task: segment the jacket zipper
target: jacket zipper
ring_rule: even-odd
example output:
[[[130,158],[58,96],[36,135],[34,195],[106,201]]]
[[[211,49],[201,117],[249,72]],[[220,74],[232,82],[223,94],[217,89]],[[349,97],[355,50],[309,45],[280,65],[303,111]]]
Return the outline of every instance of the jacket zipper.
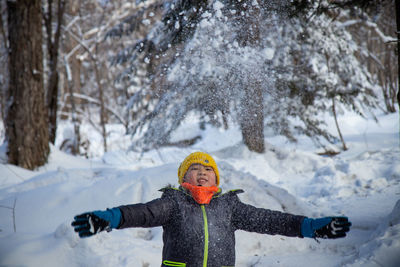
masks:
[[[208,243],[209,239],[208,230],[208,223],[207,216],[205,208],[205,205],[201,205],[202,212],[203,216],[204,226],[204,252],[203,263],[203,267],[207,267],[208,255]]]

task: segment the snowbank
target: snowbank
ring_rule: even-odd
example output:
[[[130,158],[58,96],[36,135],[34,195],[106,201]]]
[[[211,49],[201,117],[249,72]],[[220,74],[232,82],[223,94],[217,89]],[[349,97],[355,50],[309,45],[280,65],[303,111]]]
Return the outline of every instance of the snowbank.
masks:
[[[0,266],[159,266],[161,260],[162,228],[116,230],[86,239],[79,239],[70,226],[73,216],[82,212],[132,203],[145,202],[160,196],[159,189],[169,184],[177,184],[177,168],[180,162],[188,153],[199,149],[209,151],[215,158],[220,169],[222,190],[241,188],[246,192],[238,196],[245,202],[257,206],[314,217],[332,215],[347,215],[354,224],[347,238],[335,240],[316,240],[262,235],[240,231],[236,233],[237,266],[308,266],[312,262],[312,266],[399,266],[400,238],[400,151],[395,134],[398,128],[392,127],[397,117],[390,115],[384,117],[380,125],[368,125],[370,131],[356,134],[354,129],[345,130],[351,135],[344,135],[351,149],[335,157],[318,157],[313,146],[287,144],[279,137],[267,137],[269,144],[265,153],[261,155],[250,152],[241,144],[237,142],[237,134],[220,131],[206,131],[201,142],[190,148],[183,149],[170,147],[141,154],[119,150],[115,150],[93,160],[70,156],[52,147],[49,163],[36,171],[28,171],[5,163],[3,145],[0,168]],[[212,146],[219,140],[224,140],[223,146]],[[358,124],[352,124],[354,128],[362,129]],[[381,135],[386,138],[374,138]]]

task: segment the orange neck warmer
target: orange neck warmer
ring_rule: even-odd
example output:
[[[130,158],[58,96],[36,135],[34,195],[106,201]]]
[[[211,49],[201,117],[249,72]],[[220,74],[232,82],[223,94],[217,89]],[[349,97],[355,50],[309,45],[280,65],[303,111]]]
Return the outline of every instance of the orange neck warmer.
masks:
[[[188,183],[182,183],[182,186],[191,192],[191,194],[195,201],[199,204],[209,204],[213,196],[220,189],[216,186],[207,187],[199,186],[195,186]]]

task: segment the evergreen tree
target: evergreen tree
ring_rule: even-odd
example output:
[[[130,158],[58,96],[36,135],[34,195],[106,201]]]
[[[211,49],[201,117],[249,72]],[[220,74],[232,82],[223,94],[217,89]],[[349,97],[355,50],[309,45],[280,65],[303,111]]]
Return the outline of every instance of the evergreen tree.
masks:
[[[337,139],[326,131],[323,113],[332,110],[333,102],[337,103],[338,110],[349,109],[363,116],[378,105],[376,94],[380,88],[375,84],[366,67],[361,65],[356,56],[359,47],[342,25],[341,21],[333,21],[323,13],[307,21],[300,18],[292,18],[290,23],[283,28],[279,25],[274,26],[269,37],[271,43],[275,42],[276,46],[274,58],[274,65],[278,66],[276,83],[277,93],[285,101],[280,101],[279,106],[267,105],[273,109],[267,113],[272,115],[268,122],[273,128],[283,130],[284,134],[291,138],[295,135],[300,133],[305,134],[318,142],[320,136],[332,142]],[[299,119],[297,123],[289,123],[288,118]],[[291,43],[290,40],[297,40]],[[277,44],[276,40],[280,40]]]
[[[378,87],[373,81],[367,69],[362,66],[356,56],[359,48],[340,21],[335,21],[331,8],[339,12],[344,5],[351,2],[311,1],[219,1],[190,1],[168,1],[163,4],[162,22],[155,22],[148,34],[117,59],[130,61],[132,68],[138,69],[143,62],[152,68],[151,74],[146,76],[148,80],[133,96],[130,101],[131,108],[146,103],[148,110],[136,118],[137,123],[132,126],[132,134],[142,130],[139,146],[148,148],[168,143],[169,137],[189,112],[194,111],[201,117],[208,117],[208,121],[216,126],[226,125],[226,117],[229,116],[242,126],[243,140],[252,150],[262,152],[264,146],[251,147],[246,139],[253,140],[261,136],[264,125],[294,141],[296,134],[305,134],[319,142],[321,137],[331,142],[338,140],[326,129],[324,118],[325,112],[341,112],[345,107],[364,115],[377,104],[375,93]],[[361,7],[354,5],[355,10]],[[258,128],[259,134],[254,135]]]
[[[160,58],[163,62],[161,70],[155,71],[161,76],[152,76],[153,80],[159,88],[150,99],[154,100],[154,108],[150,113],[146,113],[139,119],[140,123],[133,128],[133,134],[139,129],[145,129],[142,146],[149,145],[159,146],[167,143],[171,133],[180,123],[188,112],[195,110],[200,112],[201,116],[208,116],[211,122],[219,124],[216,117],[220,111],[226,127],[226,115],[232,112],[229,107],[233,104],[235,110],[234,114],[242,128],[243,138],[247,146],[252,150],[259,152],[264,152],[263,117],[263,92],[261,86],[262,79],[255,74],[259,60],[255,54],[256,63],[244,62],[240,59],[247,54],[258,53],[259,48],[257,44],[259,37],[256,29],[259,17],[259,5],[249,1],[227,5],[230,9],[224,8],[224,4],[218,1],[208,3],[204,1],[173,1],[163,6],[167,9],[163,17],[163,23],[156,26],[145,39],[136,44],[133,50],[133,64],[137,64],[138,53],[146,52],[145,61],[151,62],[155,58]],[[131,106],[140,104],[146,96],[147,89],[141,89],[132,97]],[[236,14],[229,23],[223,22],[232,10],[237,10]],[[246,34],[242,34],[247,31],[245,24],[250,22],[255,31]],[[225,53],[221,53],[228,42],[236,43]],[[221,37],[228,38],[224,43],[219,44]],[[230,63],[230,57],[235,57],[236,61]],[[218,30],[213,32],[221,26],[225,32]],[[208,71],[202,68],[211,68],[216,69]],[[242,17],[243,12],[248,15]],[[210,64],[209,60],[217,64]],[[199,61],[205,64],[198,65]],[[218,72],[223,69],[223,73]]]

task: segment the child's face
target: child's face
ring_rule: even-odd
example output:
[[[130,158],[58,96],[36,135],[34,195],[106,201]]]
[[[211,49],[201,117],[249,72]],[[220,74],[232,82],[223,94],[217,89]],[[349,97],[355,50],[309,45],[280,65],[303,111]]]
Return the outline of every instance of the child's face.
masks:
[[[204,186],[208,187],[212,186],[216,186],[216,175],[212,167],[204,166],[200,164],[192,164],[185,175],[185,182],[186,182],[192,185],[199,186]]]

